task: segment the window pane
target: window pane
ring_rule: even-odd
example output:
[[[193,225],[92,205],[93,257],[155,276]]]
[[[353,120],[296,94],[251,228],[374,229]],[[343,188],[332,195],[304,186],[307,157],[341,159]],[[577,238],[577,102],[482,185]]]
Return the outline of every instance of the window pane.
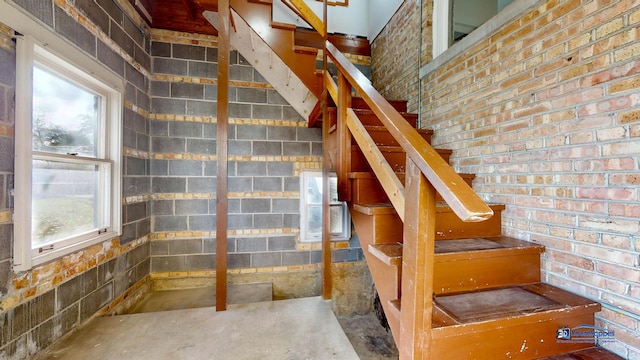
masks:
[[[309,214],[308,233],[311,234],[322,234],[322,206],[310,206],[308,210]],[[332,234],[342,234],[343,230],[343,205],[330,206],[330,230]]]
[[[331,177],[329,178],[330,198],[329,202],[336,202],[338,201],[337,182],[337,178],[335,177]]]
[[[331,233],[334,234],[343,232],[343,208],[342,204],[337,206],[330,206],[330,215]]]
[[[310,204],[322,204],[322,177],[309,176],[306,181],[307,201]]]
[[[307,179],[307,184],[306,188],[307,192],[307,204],[322,204],[322,176],[309,176]],[[329,177],[330,197],[330,202],[338,202],[337,187],[337,177]]]
[[[452,0],[451,13],[452,17],[451,24],[451,32],[450,45],[462,39],[478,27],[486,22],[498,13],[513,0]]]
[[[98,156],[97,149],[97,133],[99,129],[100,109],[101,97],[39,66],[34,66],[33,75],[33,150],[65,154],[74,154],[92,157]]]
[[[101,208],[97,203],[99,187],[99,167],[94,165],[82,165],[40,160],[33,160],[32,210],[32,248],[36,248],[93,230],[97,230],[100,226],[97,212]]]
[[[310,206],[308,209],[308,234],[322,234],[322,206]]]

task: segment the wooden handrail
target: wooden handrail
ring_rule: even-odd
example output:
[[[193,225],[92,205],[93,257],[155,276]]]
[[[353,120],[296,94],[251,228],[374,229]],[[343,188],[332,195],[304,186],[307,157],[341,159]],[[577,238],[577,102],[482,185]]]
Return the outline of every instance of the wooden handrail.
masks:
[[[324,37],[326,33],[324,22],[320,19],[306,3],[302,0],[288,0],[290,4],[294,6],[298,11],[298,15],[300,16],[316,30],[320,35]]]
[[[303,14],[293,5],[287,0],[281,0],[283,4],[293,12],[301,19],[306,22],[309,26],[313,27],[311,24],[310,25],[306,19],[305,19]]]
[[[331,43],[326,43],[327,54],[332,60],[338,69],[357,91],[391,134],[428,180],[460,219],[466,222],[474,222],[483,221],[493,216],[493,211],[431,146],[388,102],[372,85],[370,81]]]
[[[337,86],[335,82],[329,73],[330,72],[325,72],[324,75],[324,79],[325,87],[327,90],[329,94],[336,104],[338,103],[338,90]]]

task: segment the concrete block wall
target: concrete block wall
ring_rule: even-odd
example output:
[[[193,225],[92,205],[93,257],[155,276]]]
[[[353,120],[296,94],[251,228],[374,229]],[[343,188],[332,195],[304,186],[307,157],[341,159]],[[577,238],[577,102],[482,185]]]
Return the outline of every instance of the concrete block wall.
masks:
[[[152,52],[154,72],[151,88],[152,99],[151,130],[152,158],[151,163],[153,238],[151,252],[152,276],[158,279],[183,278],[190,284],[189,277],[213,278],[215,269],[216,181],[216,151],[217,50],[216,38],[154,31],[152,35]],[[231,55],[228,159],[229,165],[228,198],[228,265],[231,274],[277,273],[283,276],[299,270],[318,271],[320,259],[320,245],[299,243],[300,213],[300,172],[306,169],[317,170],[321,169],[322,149],[321,129],[308,129],[307,124],[240,54],[233,50]],[[357,242],[335,243],[334,258],[336,262],[361,261],[362,253]],[[275,287],[276,297],[296,296],[296,289]],[[234,277],[231,281],[251,281]],[[306,291],[301,287],[299,296]],[[257,281],[258,276],[248,277]]]
[[[628,359],[640,359],[640,250],[639,173],[640,101],[638,86],[640,63],[640,4],[632,1],[540,1],[509,22],[422,78],[422,125],[435,130],[433,142],[438,147],[454,149],[453,164],[458,171],[478,174],[473,187],[489,202],[507,204],[503,216],[503,232],[507,235],[545,245],[546,251],[543,256],[543,277],[545,281],[603,303],[604,309],[596,316],[597,324],[614,330],[617,342],[601,344]]]
[[[23,272],[15,274],[12,268],[13,229],[11,221],[13,202],[10,191],[13,187],[14,121],[15,43],[11,40],[15,31],[0,23],[0,359],[19,359],[28,358],[92,317],[104,313],[143,287],[150,271],[149,246],[150,219],[149,208],[149,141],[147,116],[150,107],[148,73],[150,69],[149,40],[144,34],[148,31],[133,10],[126,12],[128,2],[111,0],[65,1],[41,1],[17,0],[16,5],[59,35],[120,76],[125,82],[123,130],[123,234],[121,238],[105,242]]]
[[[11,39],[13,33],[11,29],[0,24],[0,155],[0,203],[0,298],[7,296],[11,287],[12,271],[12,243],[13,235],[12,216],[13,200],[9,193],[13,187],[13,175],[14,167],[13,163],[14,133],[15,119],[13,105],[15,82],[15,47]]]

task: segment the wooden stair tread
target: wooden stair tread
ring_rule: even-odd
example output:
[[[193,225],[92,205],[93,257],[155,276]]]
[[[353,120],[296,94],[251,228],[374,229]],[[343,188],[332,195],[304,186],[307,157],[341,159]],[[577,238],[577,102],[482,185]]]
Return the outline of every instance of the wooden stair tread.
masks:
[[[294,31],[296,29],[296,25],[294,24],[285,23],[273,21],[270,22],[271,27],[278,29]]]
[[[563,308],[567,306],[544,296],[528,291],[521,287],[513,287],[486,290],[460,294],[455,294],[436,296],[435,303],[450,316],[455,319],[458,323],[463,324],[480,321],[493,320],[503,317],[508,317],[555,309]]]
[[[376,203],[374,204],[353,204],[353,209],[367,215],[392,214],[396,212],[391,203]],[[445,203],[436,203],[436,213],[453,213],[453,210]],[[494,212],[504,210],[506,206],[503,204],[488,204]]]
[[[372,172],[361,171],[359,172],[350,172],[348,175],[349,179],[377,179],[376,175]],[[467,173],[457,173],[464,179],[471,179],[471,180],[475,179],[476,175],[475,174]],[[405,173],[397,173],[395,174],[399,177],[404,177]]]
[[[468,238],[436,241],[435,246],[435,250],[436,256],[451,254],[458,254],[462,252],[467,253],[489,251],[496,252],[506,250],[512,250],[516,249],[540,253],[544,252],[544,246],[528,242],[505,236],[497,237],[484,237]]]
[[[402,147],[401,146],[383,145],[377,145],[378,149],[382,152],[385,153],[385,152],[390,153],[403,153],[404,151]],[[450,149],[445,149],[437,148],[434,150],[440,154],[444,154],[451,155],[454,151]],[[352,147],[352,151],[361,151],[358,145],[353,143]]]
[[[368,131],[379,131],[388,132],[387,128],[383,126],[377,125],[364,125],[365,129]],[[422,134],[426,134],[433,135],[434,133],[435,132],[431,129],[416,129],[416,131]]]
[[[374,215],[393,214],[397,214],[391,203],[377,203],[375,204],[353,204],[353,209],[366,215]]]
[[[318,49],[312,47],[308,47],[299,45],[294,45],[294,50],[296,53],[300,53],[311,54],[315,55],[318,53]]]
[[[250,3],[254,3],[268,5],[272,5],[273,3],[273,1],[271,0],[246,0]]]
[[[407,112],[407,100],[391,100],[387,99],[388,103],[393,107],[399,112]],[[357,109],[370,109],[368,105],[363,98],[357,97],[352,97],[352,108]]]
[[[526,317],[537,317],[532,322],[540,321],[540,317],[553,318],[560,313],[565,315],[570,312],[587,313],[594,313],[600,311],[600,304],[545,283],[530,284],[490,289],[486,289],[464,293],[439,295],[434,296],[434,310],[432,320],[433,333],[446,332],[446,327],[456,327],[455,336],[474,332],[472,324],[489,329],[494,326],[491,322],[509,320],[516,322],[527,322]],[[394,299],[388,302],[399,314],[401,310],[401,299]]]
[[[436,212],[441,213],[446,213],[448,212],[453,213],[453,210],[445,203],[441,202],[436,204]],[[501,211],[505,209],[505,205],[503,204],[488,204],[490,207],[494,212],[499,211]]]
[[[441,262],[467,260],[476,260],[484,258],[507,256],[530,253],[535,254],[540,254],[544,252],[544,246],[523,241],[514,238],[503,236],[498,237],[481,237],[461,239],[443,240],[439,240],[435,242],[435,262]],[[403,244],[399,242],[393,243],[370,244],[368,247],[369,253],[388,265],[393,266],[398,266],[402,264],[402,254]]]
[[[600,304],[550,285],[542,283],[537,283],[493,289],[486,289],[463,293],[438,295],[434,296],[434,305],[458,324],[434,329],[434,338],[447,337],[454,333],[458,336],[467,333],[494,328],[497,322],[501,322],[505,325],[518,323],[537,322],[555,318],[559,316],[569,316],[573,314],[593,313],[600,310]]]
[[[369,252],[377,258],[384,262],[386,264],[392,266],[396,266],[401,265],[402,261],[402,253],[403,245],[400,243],[393,243],[389,244],[370,244],[368,248]]]
[[[375,112],[374,111],[367,108],[356,108],[352,101],[352,108],[355,114],[360,117],[361,116],[375,116]],[[405,111],[398,111],[405,119],[409,118],[413,119],[417,119],[418,118],[418,114],[414,113],[410,113]]]

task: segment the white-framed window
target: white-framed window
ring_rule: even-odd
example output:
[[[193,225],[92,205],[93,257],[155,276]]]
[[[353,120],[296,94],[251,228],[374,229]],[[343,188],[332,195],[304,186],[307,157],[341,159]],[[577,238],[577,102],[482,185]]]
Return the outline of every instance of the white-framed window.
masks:
[[[16,271],[26,270],[34,266],[117,236],[121,234],[121,193],[120,189],[121,169],[122,87],[107,84],[121,84],[122,80],[102,68],[74,48],[65,48],[63,58],[51,43],[43,44],[29,36],[18,36],[16,47],[16,115],[15,161],[14,266]]]
[[[433,57],[435,58],[451,46],[462,39],[503,10],[508,5],[515,0],[434,0],[433,25]]]
[[[322,209],[323,183],[322,172],[314,171],[304,171],[301,175],[300,197],[301,203],[300,211],[301,227],[301,233],[300,238],[302,242],[316,242],[322,240]],[[338,201],[337,188],[337,179],[334,173],[329,177],[330,199],[330,218],[331,240],[348,240],[351,235],[351,220],[348,208],[346,202]]]

